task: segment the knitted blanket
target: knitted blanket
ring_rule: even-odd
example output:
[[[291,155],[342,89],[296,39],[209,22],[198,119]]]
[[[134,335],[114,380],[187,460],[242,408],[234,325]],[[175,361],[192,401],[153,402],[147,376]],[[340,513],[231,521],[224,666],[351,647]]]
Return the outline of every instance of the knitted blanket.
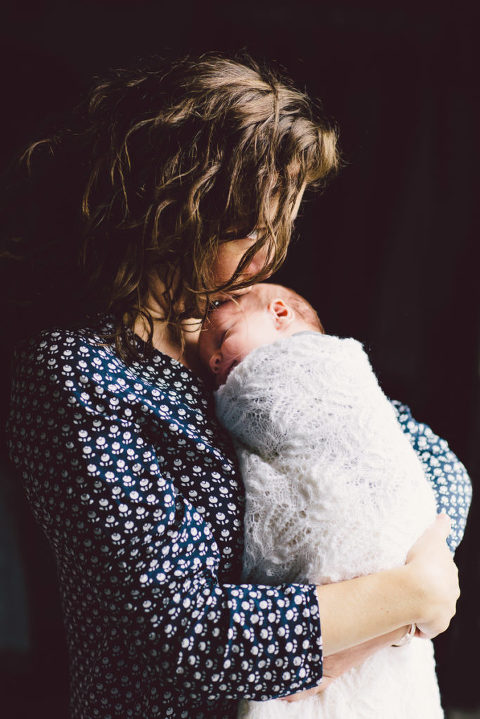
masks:
[[[418,458],[399,425],[394,409],[380,387],[360,342],[306,331],[253,350],[232,372],[215,394],[218,417],[234,438],[246,491],[244,580],[256,584],[307,583],[321,584],[340,581],[403,565],[410,547],[436,517],[435,499]],[[429,640],[415,638],[402,648],[387,647],[336,680],[323,693],[291,704],[278,699],[266,702],[242,701],[238,712],[241,719],[439,719],[443,717],[435,671],[433,647]]]

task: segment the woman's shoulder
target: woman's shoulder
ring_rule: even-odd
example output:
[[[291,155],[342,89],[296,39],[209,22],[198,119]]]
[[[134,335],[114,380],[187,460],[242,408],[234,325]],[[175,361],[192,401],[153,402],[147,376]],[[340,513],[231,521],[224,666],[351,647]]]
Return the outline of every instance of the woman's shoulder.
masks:
[[[103,314],[91,317],[75,325],[45,329],[18,346],[13,359],[13,392],[24,394],[29,387],[32,393],[51,391],[56,397],[58,390],[73,403],[87,394],[112,398],[112,402],[127,401],[130,397],[139,399],[151,398],[165,402],[169,405],[185,402],[193,408],[204,410],[212,400],[211,392],[200,379],[184,366],[172,358],[154,349],[152,356],[143,356],[145,343],[138,337],[139,360],[126,362],[116,349],[113,337],[114,321],[112,316]]]
[[[14,351],[18,355],[30,355],[39,351],[48,352],[56,352],[60,349],[75,351],[85,344],[93,351],[109,346],[104,340],[113,330],[113,318],[105,313],[92,316],[88,316],[74,323],[50,327],[41,330],[19,343]]]
[[[57,326],[44,329],[24,340],[16,346],[13,356],[13,366],[17,371],[31,367],[51,375],[60,365],[64,367],[70,365],[76,368],[82,365],[85,370],[90,366],[102,366],[104,362],[115,358],[115,354],[111,343],[108,342],[108,335],[113,326],[106,315],[85,318],[83,322],[78,322],[69,326]]]

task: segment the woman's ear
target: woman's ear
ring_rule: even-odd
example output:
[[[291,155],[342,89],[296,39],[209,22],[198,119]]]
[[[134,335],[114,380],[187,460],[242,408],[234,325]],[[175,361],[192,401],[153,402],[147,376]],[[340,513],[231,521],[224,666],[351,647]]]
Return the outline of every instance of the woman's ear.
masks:
[[[288,305],[284,299],[280,298],[276,298],[271,300],[268,306],[268,310],[273,316],[275,328],[280,330],[284,329],[293,321],[295,317],[293,309]]]

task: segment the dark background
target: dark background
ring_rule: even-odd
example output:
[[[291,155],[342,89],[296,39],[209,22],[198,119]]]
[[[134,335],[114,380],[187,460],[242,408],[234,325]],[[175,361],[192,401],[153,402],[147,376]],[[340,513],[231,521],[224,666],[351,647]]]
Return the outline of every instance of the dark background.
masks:
[[[257,58],[278,61],[301,89],[322,100],[327,114],[338,123],[345,166],[322,195],[307,193],[297,221],[297,237],[278,280],[295,288],[316,306],[328,333],[355,337],[364,342],[386,394],[410,404],[413,414],[444,437],[469,470],[475,489],[480,468],[479,335],[480,289],[477,252],[480,143],[479,38],[480,13],[466,4],[337,2],[271,1],[215,2],[132,0],[31,1],[3,3],[1,38],[2,97],[0,150],[3,167],[30,141],[40,136],[42,128],[78,101],[95,73],[134,61],[139,56],[218,50],[230,53],[244,47]],[[1,705],[9,717],[65,717],[67,676],[64,643],[54,565],[44,538],[34,524],[2,447],[2,481],[0,485],[0,633]],[[480,642],[478,508],[474,501],[464,542],[456,554],[461,573],[462,595],[451,629],[436,641],[439,677],[445,706],[472,709],[480,706],[477,651]],[[6,414],[9,337],[4,337],[2,360],[2,414]]]

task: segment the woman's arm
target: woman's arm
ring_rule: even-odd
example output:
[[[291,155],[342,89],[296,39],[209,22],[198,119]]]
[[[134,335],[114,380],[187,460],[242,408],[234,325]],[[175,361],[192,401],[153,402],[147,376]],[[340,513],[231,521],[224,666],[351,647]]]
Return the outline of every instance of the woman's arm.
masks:
[[[450,530],[450,521],[446,514],[438,515],[434,523],[415,543],[408,554],[406,564],[402,567],[336,584],[323,585],[317,589],[322,620],[324,655],[334,654],[388,633],[414,621],[424,636],[433,637],[446,630],[455,611],[455,606],[459,596],[458,571],[445,541]],[[356,615],[355,608],[358,604],[364,607],[361,628],[349,618]]]
[[[70,588],[77,587],[89,607],[68,620],[80,638],[87,624],[95,627],[95,645],[87,652],[102,673],[102,652],[114,643],[139,655],[138,663],[145,663],[154,682],[174,695],[187,690],[193,707],[206,707],[220,700],[241,698],[268,699],[319,684],[322,674],[322,644],[315,586],[290,584],[278,587],[219,583],[220,551],[211,526],[162,469],[157,450],[143,426],[148,407],[137,397],[126,403],[132,388],[116,370],[110,353],[96,348],[76,336],[51,333],[17,357],[9,431],[10,455],[22,476],[36,517],[57,553]],[[76,603],[68,596],[67,607]]]

